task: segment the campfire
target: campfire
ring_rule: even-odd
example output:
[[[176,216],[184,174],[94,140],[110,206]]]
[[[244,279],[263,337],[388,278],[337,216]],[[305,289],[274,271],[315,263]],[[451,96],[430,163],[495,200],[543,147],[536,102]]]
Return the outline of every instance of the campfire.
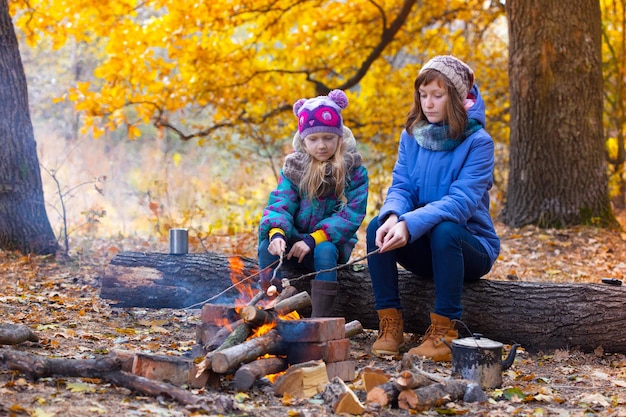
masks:
[[[224,258],[232,286],[224,289],[224,281],[228,282],[228,276],[213,274],[211,281],[198,276],[197,265],[205,265],[202,270],[219,271],[210,263],[217,255],[184,254],[186,269],[180,267],[181,257],[158,259],[166,273],[143,269],[128,276],[124,267],[116,265],[109,271],[109,279],[103,280],[103,293],[116,300],[136,300],[141,293],[141,302],[155,308],[166,302],[163,306],[191,308],[201,306],[193,355],[180,357],[134,354],[124,363],[132,363],[131,376],[140,378],[142,392],[163,392],[186,404],[202,401],[199,397],[187,391],[185,387],[199,388],[205,395],[209,390],[217,392],[223,382],[228,381],[241,391],[251,390],[260,379],[271,381],[275,395],[304,399],[319,394],[336,414],[362,415],[366,407],[395,406],[409,410],[420,410],[461,399],[465,401],[485,401],[485,395],[479,384],[452,376],[443,378],[435,374],[424,373],[420,362],[403,361],[400,375],[388,375],[375,368],[362,369],[356,376],[356,362],[350,359],[350,338],[364,331],[360,321],[345,322],[344,317],[302,318],[298,312],[306,314],[311,305],[311,297],[297,282],[308,275],[294,276],[290,270],[285,274],[292,282],[282,281],[280,294],[255,290],[250,281],[257,268],[240,257]],[[362,403],[346,382],[355,382],[357,375],[367,393],[366,404]],[[187,269],[195,271],[183,285],[177,285]],[[152,261],[144,260],[140,263],[132,259],[134,269]],[[139,288],[157,289],[157,293],[137,290]],[[231,296],[235,288],[239,294],[237,298]],[[213,294],[216,287],[223,291]],[[182,296],[177,305],[177,293]]]
[[[276,379],[276,388],[279,393],[287,387],[292,390],[299,384],[293,384],[293,378],[286,375],[289,368],[299,365],[292,373],[308,376],[315,380],[320,379],[318,373],[324,373],[322,380],[327,382],[335,377],[348,381],[355,377],[355,364],[350,359],[350,336],[363,330],[359,322],[345,323],[345,318],[301,318],[298,312],[310,307],[311,301],[308,292],[297,292],[295,287],[287,285],[279,295],[270,300],[263,291],[254,295],[250,285],[242,285],[241,267],[234,261],[230,264],[232,282],[241,295],[233,305],[217,304],[204,304],[201,310],[201,326],[198,332],[197,342],[203,346],[206,354],[199,366],[196,377],[211,380],[216,375],[234,374],[234,385],[241,390],[250,389],[259,378]],[[277,374],[292,382],[283,387]],[[316,367],[323,370],[306,373],[303,368],[309,371]]]

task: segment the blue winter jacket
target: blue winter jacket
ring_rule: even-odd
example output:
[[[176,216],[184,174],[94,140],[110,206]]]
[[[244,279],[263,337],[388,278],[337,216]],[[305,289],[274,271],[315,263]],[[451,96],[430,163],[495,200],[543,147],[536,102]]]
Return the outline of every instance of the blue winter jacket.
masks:
[[[468,117],[476,120],[484,127],[473,133],[452,151],[434,151],[421,147],[413,135],[404,130],[401,135],[398,156],[392,175],[392,183],[379,216],[380,222],[393,212],[401,221],[405,221],[409,232],[411,242],[430,232],[434,226],[444,221],[451,221],[464,226],[477,238],[487,251],[493,264],[500,252],[500,241],[495,231],[489,208],[490,201],[488,192],[493,185],[494,155],[494,142],[485,129],[485,104],[476,85],[470,90],[476,101],[468,111]]]

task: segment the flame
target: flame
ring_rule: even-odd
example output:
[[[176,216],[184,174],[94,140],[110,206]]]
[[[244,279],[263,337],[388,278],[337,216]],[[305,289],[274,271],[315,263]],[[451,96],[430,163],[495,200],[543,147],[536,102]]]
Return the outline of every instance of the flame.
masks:
[[[236,256],[232,256],[228,258],[230,273],[230,278],[235,287],[240,294],[240,298],[235,301],[235,304],[244,304],[252,298],[254,294],[252,288],[249,284],[243,285],[242,284],[245,278],[244,271],[245,267],[243,261],[240,257]]]
[[[272,329],[276,327],[276,323],[275,322],[271,322],[271,323],[264,324],[257,328],[254,332],[249,338],[249,339],[261,336],[267,333]]]

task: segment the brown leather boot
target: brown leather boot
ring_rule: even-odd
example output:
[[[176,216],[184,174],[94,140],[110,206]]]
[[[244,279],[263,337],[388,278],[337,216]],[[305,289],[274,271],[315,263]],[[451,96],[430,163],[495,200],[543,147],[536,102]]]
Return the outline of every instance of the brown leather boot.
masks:
[[[442,340],[451,345],[451,341],[458,338],[458,330],[455,328],[458,321],[433,313],[431,313],[431,325],[424,336],[423,341],[420,345],[409,350],[408,354],[428,358],[438,362],[451,361],[451,350]]]
[[[377,311],[379,318],[379,326],[378,337],[372,346],[372,353],[378,357],[389,355],[398,356],[400,348],[404,343],[402,310],[392,308],[379,310]]]

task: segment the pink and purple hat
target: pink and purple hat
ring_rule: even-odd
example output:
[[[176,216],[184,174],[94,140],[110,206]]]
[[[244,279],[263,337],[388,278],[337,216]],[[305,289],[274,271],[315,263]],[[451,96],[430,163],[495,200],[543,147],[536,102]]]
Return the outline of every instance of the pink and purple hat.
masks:
[[[308,135],[314,133],[327,132],[343,136],[343,123],[341,110],[347,108],[348,100],[346,94],[341,90],[333,90],[326,96],[320,96],[309,99],[300,99],[293,104],[293,112],[298,118],[298,131],[302,140]]]

